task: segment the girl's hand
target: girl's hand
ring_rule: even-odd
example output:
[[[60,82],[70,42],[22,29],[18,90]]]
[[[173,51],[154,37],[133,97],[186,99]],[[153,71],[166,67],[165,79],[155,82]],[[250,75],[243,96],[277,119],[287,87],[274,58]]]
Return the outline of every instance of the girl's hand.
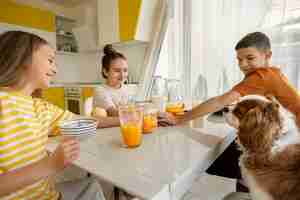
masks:
[[[60,170],[68,166],[69,165],[79,157],[79,150],[80,152],[79,144],[78,140],[77,140],[73,137],[64,137],[62,141],[51,156],[51,159],[52,163],[57,170]]]

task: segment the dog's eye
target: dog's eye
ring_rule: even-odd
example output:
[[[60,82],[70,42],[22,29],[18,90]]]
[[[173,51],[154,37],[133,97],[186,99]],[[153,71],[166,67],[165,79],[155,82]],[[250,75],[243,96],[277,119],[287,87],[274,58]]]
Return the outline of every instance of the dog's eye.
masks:
[[[242,118],[243,114],[240,109],[235,109],[233,112],[234,115],[240,119]]]
[[[231,110],[227,107],[224,107],[223,110],[224,113],[227,113]]]

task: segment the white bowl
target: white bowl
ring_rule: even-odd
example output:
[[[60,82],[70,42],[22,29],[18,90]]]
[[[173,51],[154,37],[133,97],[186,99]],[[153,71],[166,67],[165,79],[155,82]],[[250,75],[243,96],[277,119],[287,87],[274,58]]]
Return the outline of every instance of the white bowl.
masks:
[[[59,126],[61,134],[65,135],[76,136],[88,134],[94,134],[96,133],[97,125],[97,120],[96,120],[92,118],[80,118],[78,119],[66,120],[60,123]]]
[[[83,129],[93,127],[97,127],[97,120],[92,118],[77,118],[79,119],[74,119],[62,121],[63,122],[59,123],[59,127],[62,129],[68,130],[69,129]]]

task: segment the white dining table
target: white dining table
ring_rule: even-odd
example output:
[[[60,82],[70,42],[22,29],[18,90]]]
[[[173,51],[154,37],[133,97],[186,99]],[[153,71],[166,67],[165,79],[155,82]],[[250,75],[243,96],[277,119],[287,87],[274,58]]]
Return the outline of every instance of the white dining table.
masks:
[[[161,200],[178,200],[186,193],[196,179],[203,175],[206,170],[228,146],[235,138],[235,130],[226,124],[221,122],[214,122],[204,121],[202,128],[191,128],[186,126],[164,127],[160,127],[154,133],[144,135],[142,144],[138,148],[129,149],[124,146],[119,128],[114,128],[98,129],[97,134],[80,141],[80,158],[73,163],[77,166],[104,180],[109,182],[133,195],[142,199]],[[53,151],[57,143],[57,139],[51,139],[48,145],[48,149]]]

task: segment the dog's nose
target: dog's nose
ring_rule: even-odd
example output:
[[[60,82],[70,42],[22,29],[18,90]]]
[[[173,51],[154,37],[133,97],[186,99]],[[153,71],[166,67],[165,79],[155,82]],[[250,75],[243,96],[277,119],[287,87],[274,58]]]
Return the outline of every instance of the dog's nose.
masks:
[[[228,113],[230,111],[228,107],[224,107],[223,109],[223,113]]]

